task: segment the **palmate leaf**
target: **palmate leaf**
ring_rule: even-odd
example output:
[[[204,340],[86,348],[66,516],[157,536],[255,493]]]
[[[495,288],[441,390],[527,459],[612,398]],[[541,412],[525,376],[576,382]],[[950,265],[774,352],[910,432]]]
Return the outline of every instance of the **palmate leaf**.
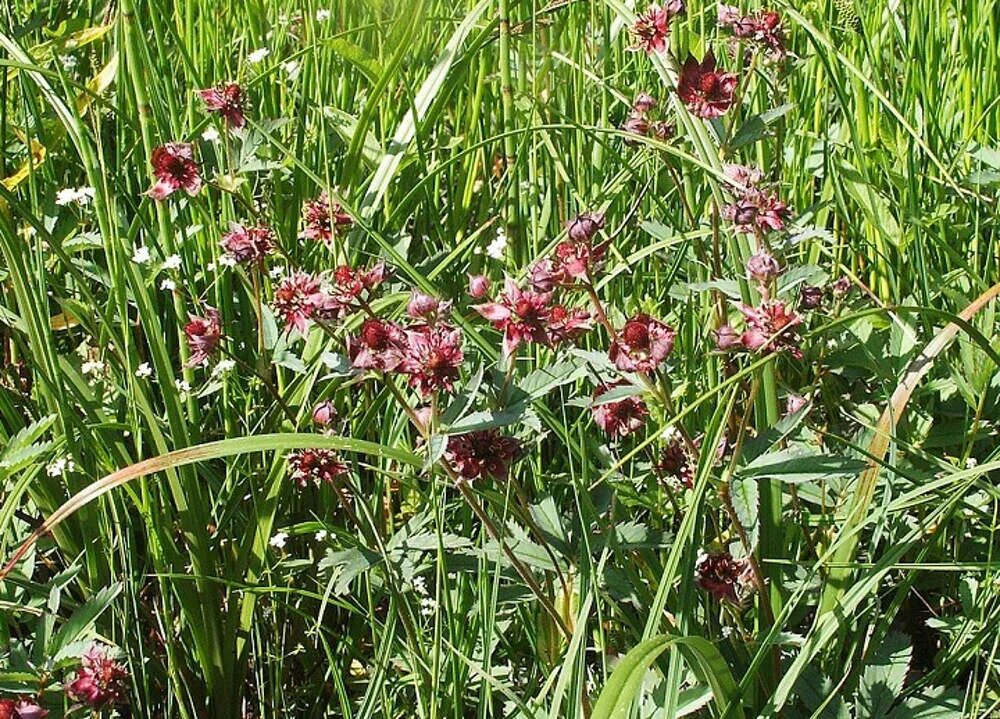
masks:
[[[908,637],[897,632],[888,635],[874,651],[861,676],[857,699],[858,715],[875,718],[885,716],[893,705],[903,688],[912,656],[912,645]]]

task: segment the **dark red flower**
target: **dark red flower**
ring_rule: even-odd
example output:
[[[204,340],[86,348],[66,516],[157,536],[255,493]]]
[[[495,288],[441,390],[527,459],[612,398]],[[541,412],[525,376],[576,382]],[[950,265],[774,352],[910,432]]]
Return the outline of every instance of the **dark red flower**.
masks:
[[[668,440],[661,450],[654,468],[662,481],[674,483],[685,488],[693,488],[695,465],[694,458],[690,454],[682,438],[675,433]]]
[[[314,319],[322,319],[328,317],[333,307],[333,300],[324,290],[320,279],[304,272],[296,272],[283,280],[274,293],[273,307],[276,314],[281,318],[286,332],[294,328],[303,336],[307,334],[310,321]]]
[[[602,397],[613,390],[629,385],[624,382],[620,382],[610,385],[602,385],[595,390],[591,407],[593,417],[598,426],[614,438],[624,437],[634,432],[643,426],[649,413],[648,409],[642,398],[632,394],[616,399],[601,401]]]
[[[365,320],[357,337],[349,337],[347,341],[348,355],[354,367],[367,370],[393,371],[398,368],[407,349],[408,340],[405,332],[392,322],[372,318]]]
[[[528,280],[533,290],[540,293],[548,293],[553,290],[560,279],[557,275],[554,261],[548,258],[544,258],[531,265],[528,271]]]
[[[728,163],[723,165],[723,171],[727,182],[733,186],[733,190],[738,194],[742,194],[748,190],[756,188],[763,179],[763,174],[758,168],[737,164],[730,164]]]
[[[785,221],[791,214],[786,204],[778,199],[774,193],[768,191],[751,188],[738,197],[734,202],[723,207],[722,215],[726,220],[734,223],[736,231],[745,234],[764,234],[770,231],[781,231],[785,225]]]
[[[738,603],[751,586],[752,573],[748,561],[744,559],[736,560],[727,551],[709,554],[701,553],[696,561],[695,570],[696,580],[700,587],[708,592],[717,600]]]
[[[231,223],[229,232],[223,235],[221,242],[222,247],[231,258],[237,262],[246,264],[261,263],[267,255],[271,253],[275,247],[273,231],[268,227],[261,225],[249,227],[236,223]]]
[[[348,466],[340,460],[336,452],[330,449],[304,449],[294,451],[288,455],[287,459],[290,470],[290,476],[300,488],[305,488],[311,483],[333,483],[338,477],[348,473]]]
[[[752,351],[775,351],[787,348],[794,357],[802,357],[798,345],[799,340],[795,327],[802,322],[802,318],[782,300],[768,300],[755,308],[741,303],[739,307],[746,321],[747,327],[740,339],[745,349]]]
[[[629,372],[652,372],[661,364],[672,351],[676,334],[672,328],[660,321],[643,314],[638,314],[627,321],[612,343],[608,356],[618,369]]]
[[[496,302],[481,304],[473,307],[480,315],[492,322],[495,328],[504,332],[503,350],[504,356],[510,356],[522,342],[533,342],[547,345],[549,341],[548,327],[551,311],[550,305],[552,298],[551,292],[537,292],[530,290],[522,290],[512,279],[506,279],[504,290],[498,297]]]
[[[780,15],[774,11],[760,11],[747,15],[742,15],[736,7],[720,4],[718,11],[718,18],[719,24],[730,29],[736,38],[753,42],[764,47],[770,58],[779,60],[785,56],[784,35]]]
[[[194,366],[199,365],[206,361],[217,349],[222,336],[219,311],[211,307],[206,307],[206,317],[200,317],[189,313],[189,320],[184,327],[184,331],[191,354],[186,366]]]
[[[800,289],[799,303],[799,307],[804,310],[813,310],[818,308],[822,305],[824,297],[824,291],[822,287],[805,285]]]
[[[639,16],[631,29],[635,39],[634,49],[640,49],[649,54],[662,52],[666,49],[671,23],[674,17],[683,13],[685,8],[682,0],[668,0],[661,5],[657,4],[651,5],[646,12]]]
[[[458,376],[458,370],[464,359],[461,332],[457,329],[442,325],[426,326],[406,331],[407,344],[400,370],[410,376],[409,385],[416,388],[425,397],[436,390],[451,391],[454,381]]]
[[[120,702],[124,699],[127,690],[125,684],[129,674],[124,666],[110,657],[107,649],[94,645],[82,656],[82,666],[76,673],[73,679],[66,687],[66,693],[73,700],[94,708],[106,707]]]
[[[235,128],[241,128],[247,123],[243,111],[244,95],[240,86],[236,83],[228,83],[220,86],[197,91],[209,111],[216,112],[222,116],[229,125]]]
[[[738,80],[735,74],[717,70],[715,56],[710,50],[700,64],[692,55],[688,57],[682,68],[677,89],[678,95],[692,114],[703,119],[710,119],[719,117],[729,110],[732,105]]]
[[[510,464],[521,454],[521,445],[516,439],[503,435],[497,429],[488,429],[449,437],[444,456],[461,479],[469,481],[485,478],[504,480],[508,475]]]
[[[548,329],[549,343],[553,345],[574,340],[578,337],[592,328],[590,313],[582,309],[570,309],[558,304],[551,307]]]
[[[198,166],[194,160],[193,146],[188,143],[170,143],[153,149],[151,160],[154,176],[157,181],[146,193],[155,200],[162,200],[181,188],[193,197],[198,193],[202,184]]]
[[[343,230],[353,225],[353,219],[338,202],[330,200],[325,190],[316,199],[306,203],[303,210],[304,226],[301,236],[305,239],[320,240],[329,247]]]
[[[622,125],[621,129],[625,132],[645,137],[649,135],[650,129],[650,124],[648,118],[642,113],[632,112]],[[627,140],[627,144],[637,144],[635,141]]]

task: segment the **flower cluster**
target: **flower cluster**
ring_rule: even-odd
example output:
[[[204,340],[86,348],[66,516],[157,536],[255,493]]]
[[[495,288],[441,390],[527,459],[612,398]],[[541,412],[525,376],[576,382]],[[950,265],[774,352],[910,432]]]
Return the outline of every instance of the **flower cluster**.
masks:
[[[584,311],[568,309],[555,303],[553,290],[539,291],[533,288],[522,288],[513,279],[505,280],[504,289],[494,301],[474,306],[475,310],[486,319],[492,322],[496,329],[503,331],[503,355],[510,357],[522,343],[534,343],[551,346],[573,339],[590,328],[590,315]],[[555,270],[550,268],[538,274],[543,285],[555,281]]]
[[[93,708],[101,708],[111,706],[122,702],[127,692],[126,681],[129,673],[122,664],[111,657],[109,649],[95,645],[82,656],[82,665],[66,688],[67,695],[73,700]]]
[[[685,7],[683,0],[667,0],[661,4],[653,4],[637,18],[632,28],[634,43],[631,49],[644,51],[648,54],[661,53],[667,49],[667,41],[674,18],[684,13]]]
[[[662,119],[656,119],[652,111],[657,108],[658,104],[654,97],[646,93],[641,93],[633,102],[630,113],[620,128],[628,133],[644,137],[649,137],[661,141],[666,141],[673,137],[677,131],[674,124]],[[628,140],[627,144],[637,144],[633,141]]]
[[[621,381],[610,385],[602,383],[594,392],[591,407],[592,416],[597,425],[614,439],[622,438],[638,430],[644,425],[650,411],[641,397],[636,395],[628,383]],[[612,397],[604,397],[610,393]],[[628,393],[622,395],[623,391]]]
[[[779,13],[769,10],[760,10],[744,16],[735,6],[720,4],[718,10],[718,21],[720,25],[730,30],[736,39],[753,43],[763,48],[770,60],[781,60],[785,55],[784,33]]]
[[[665,483],[689,489],[694,486],[694,478],[696,463],[682,437],[677,432],[673,432],[666,438],[666,442],[659,452],[654,468],[659,478]]]
[[[337,320],[348,312],[364,305],[365,295],[374,292],[385,281],[386,271],[384,263],[380,262],[367,269],[356,269],[346,265],[339,266],[329,278],[322,274],[314,275],[304,272],[296,272],[284,279],[275,290],[272,305],[277,315],[281,318],[286,332],[295,329],[303,336],[307,334],[310,322],[317,320]]]
[[[790,211],[786,204],[779,199],[775,193],[761,186],[762,175],[759,170],[740,165],[727,165],[724,169],[727,185],[734,196],[734,200],[722,209],[723,218],[733,223],[735,230],[740,233],[762,236],[769,232],[783,230]]]

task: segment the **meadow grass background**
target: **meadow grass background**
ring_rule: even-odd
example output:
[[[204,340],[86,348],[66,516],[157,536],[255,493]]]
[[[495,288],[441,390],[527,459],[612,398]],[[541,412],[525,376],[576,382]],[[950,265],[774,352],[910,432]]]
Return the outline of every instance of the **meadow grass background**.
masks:
[[[54,659],[46,650],[76,609],[95,614],[63,634],[81,642],[96,635],[120,648],[133,676],[129,717],[587,717],[619,656],[665,630],[710,641],[731,671],[747,716],[989,716],[1000,704],[997,449],[997,312],[989,303],[970,320],[915,391],[861,518],[857,554],[831,571],[832,543],[858,488],[855,476],[808,483],[759,520],[769,573],[780,576],[784,614],[769,624],[759,599],[737,612],[708,602],[691,580],[698,549],[718,541],[725,514],[713,492],[720,468],[701,462],[698,488],[675,502],[650,478],[649,449],[605,444],[575,400],[592,392],[579,376],[551,388],[515,426],[531,449],[516,471],[529,511],[509,487],[484,485],[477,492],[570,627],[566,642],[453,486],[423,471],[418,438],[382,383],[350,383],[324,355],[337,348],[323,333],[289,345],[270,331],[261,353],[251,283],[220,265],[219,235],[256,204],[296,262],[314,270],[386,257],[398,278],[378,308],[398,312],[412,286],[461,299],[469,272],[516,275],[550,248],[569,217],[602,208],[615,241],[598,288],[618,319],[642,308],[678,327],[672,396],[692,433],[711,437],[732,420],[733,384],[711,346],[713,294],[688,287],[711,277],[698,252],[710,244],[715,163],[682,122],[672,147],[627,145],[618,129],[639,91],[668,103],[671,91],[645,54],[628,51],[627,8],[611,2],[155,0],[104,2],[12,0],[1,9],[0,298],[0,549],[6,558],[60,503],[105,475],[166,452],[226,438],[226,456],[138,478],[83,506],[38,545],[0,587],[0,689],[17,689],[41,666],[58,680],[76,645]],[[1000,5],[990,0],[814,0],[773,5],[784,17],[790,55],[784,70],[747,69],[742,106],[725,118],[729,157],[761,166],[795,212],[796,237],[782,261],[826,282],[847,275],[855,289],[842,309],[812,318],[804,362],[780,361],[772,404],[794,390],[812,397],[811,431],[840,454],[864,460],[878,419],[913,358],[956,314],[1000,279],[995,232],[1000,171]],[[311,426],[312,406],[327,397],[340,409],[352,459],[353,519],[330,487],[299,491],[286,477],[284,454]],[[146,198],[151,148],[170,140],[195,142],[205,173],[231,190],[158,205]],[[706,677],[671,653],[648,676],[642,716],[673,716],[678,705],[708,715]],[[301,207],[325,187],[339,187],[360,222],[335,252],[297,241]],[[207,303],[226,318],[225,352],[239,363],[227,373],[184,367],[183,322]],[[227,137],[193,91],[237,79],[248,92],[250,125],[239,139]],[[670,40],[678,56],[716,46],[715,4],[693,0]],[[500,338],[460,303],[468,353],[483,363],[494,401],[511,400],[491,378]],[[843,609],[819,622],[816,608],[836,575]],[[58,189],[93,186],[87,207],[55,205]],[[517,379],[556,361],[534,349],[517,364]],[[502,260],[484,251],[500,231],[508,238]],[[742,259],[727,253],[725,277],[742,275]],[[766,405],[754,425],[762,434],[775,418]],[[602,352],[607,342],[593,332],[582,346]],[[669,412],[648,428],[652,449]],[[137,247],[149,248],[150,262],[133,262]]]

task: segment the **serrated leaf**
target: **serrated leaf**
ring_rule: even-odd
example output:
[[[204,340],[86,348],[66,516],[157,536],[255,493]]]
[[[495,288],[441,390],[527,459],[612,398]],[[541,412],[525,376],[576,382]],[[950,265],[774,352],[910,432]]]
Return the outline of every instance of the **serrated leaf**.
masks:
[[[759,489],[756,478],[742,478],[736,477],[730,483],[730,497],[737,519],[747,534],[751,547],[756,546],[758,534],[759,494]]]
[[[873,719],[886,716],[902,690],[909,668],[912,655],[912,643],[907,635],[892,633],[885,638],[880,646],[876,647],[861,676],[857,698],[858,714]]]

